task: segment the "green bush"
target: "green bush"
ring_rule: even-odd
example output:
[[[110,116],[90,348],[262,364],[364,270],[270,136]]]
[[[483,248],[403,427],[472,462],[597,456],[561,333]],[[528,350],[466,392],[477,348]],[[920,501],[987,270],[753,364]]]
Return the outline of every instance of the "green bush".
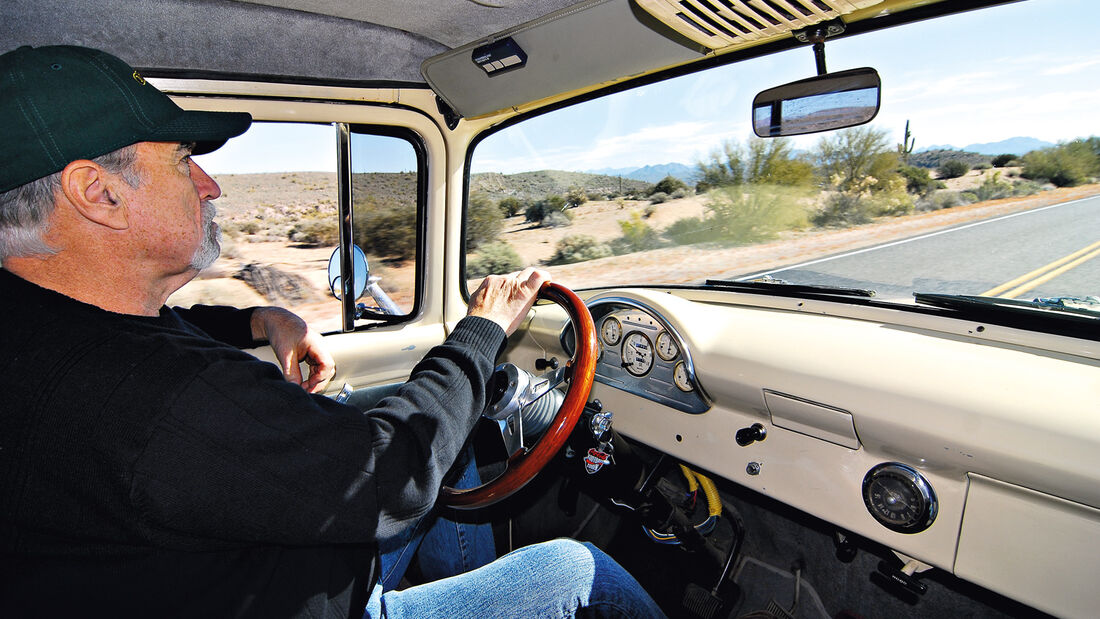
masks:
[[[683,190],[687,189],[687,185],[680,179],[670,175],[668,175],[658,182],[654,186],[650,191],[650,195],[658,193],[672,194],[678,190]]]
[[[993,157],[990,164],[995,168],[999,168],[1007,166],[1012,162],[1017,159],[1017,156],[1013,154],[1003,154]]]
[[[903,165],[898,170],[901,176],[905,179],[907,192],[922,196],[926,196],[937,188],[937,181],[933,180],[928,169],[915,166]]]
[[[506,217],[511,217],[517,215],[524,207],[520,200],[514,197],[506,197],[499,201],[498,206],[502,213]]]
[[[660,240],[658,234],[648,224],[644,222],[641,213],[633,211],[629,219],[618,220],[623,236],[612,241],[610,247],[616,255],[646,251],[660,246]]]
[[[942,164],[936,169],[937,173],[940,178],[957,178],[964,175],[971,169],[969,164],[958,159],[950,159]]]
[[[484,193],[474,192],[469,195],[466,225],[466,251],[471,251],[486,243],[496,240],[503,226],[503,214],[498,206],[494,205]]]
[[[502,241],[495,241],[482,245],[477,253],[467,258],[466,267],[467,278],[478,278],[493,274],[502,274],[514,272],[523,268],[524,262],[511,245]]]
[[[566,202],[565,198],[559,195],[548,195],[547,197],[528,206],[525,210],[525,221],[540,224],[549,213],[555,211],[561,212],[565,210],[566,206]]]
[[[936,191],[918,200],[916,206],[916,210],[921,211],[933,211],[962,205],[964,202],[959,192],[947,191]]]
[[[548,265],[567,264],[608,257],[614,254],[607,244],[601,243],[591,236],[585,235],[569,235],[559,240],[554,253],[548,260]]]
[[[1087,140],[1077,140],[1046,149],[1030,152],[1022,157],[1023,169],[1020,176],[1031,180],[1048,181],[1059,187],[1075,186],[1089,182],[1090,178],[1100,174],[1100,159],[1092,146],[1096,138],[1091,138]]]
[[[540,222],[541,227],[551,228],[566,227],[572,225],[573,221],[570,213],[561,211],[550,211]]]
[[[312,219],[303,221],[296,224],[289,230],[288,235],[289,240],[298,243],[321,246],[334,246],[339,244],[339,236],[338,221],[334,218],[326,218],[322,219]]]
[[[805,208],[800,202],[806,193],[795,188],[761,185],[748,185],[742,187],[734,186],[724,187],[711,191],[707,196],[706,206],[707,212],[703,228],[707,230],[706,239],[735,244],[750,243],[775,238],[780,231],[802,227],[807,224]],[[683,238],[686,228],[675,228],[669,236],[674,239]]]
[[[662,234],[675,244],[683,245],[714,241],[718,241],[717,225],[698,216],[678,219],[663,230]]]
[[[651,204],[660,204],[666,202],[669,198],[668,194],[663,192],[658,192],[651,194],[648,198]]]
[[[587,202],[588,200],[587,194],[582,186],[574,186],[569,188],[564,199],[566,208],[575,208]]]
[[[364,234],[357,235],[356,242],[368,253],[397,260],[404,260],[414,256],[416,248],[416,209],[397,205],[371,208],[367,205],[357,204],[355,208],[356,230],[365,230]]]
[[[848,227],[871,222],[871,202],[858,192],[846,191],[837,191],[828,195],[823,208],[811,216],[812,223],[818,227]]]

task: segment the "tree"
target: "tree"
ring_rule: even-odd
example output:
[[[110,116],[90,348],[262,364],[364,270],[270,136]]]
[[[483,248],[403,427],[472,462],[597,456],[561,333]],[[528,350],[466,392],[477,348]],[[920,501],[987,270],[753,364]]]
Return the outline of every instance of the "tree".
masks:
[[[744,146],[735,141],[726,141],[721,152],[714,151],[708,160],[696,163],[701,180],[696,190],[704,191],[710,188],[746,184],[764,184],[800,187],[812,185],[813,179],[813,165],[795,156],[791,141],[785,138],[766,139],[752,138]]]
[[[566,208],[575,208],[587,202],[588,198],[584,188],[579,186],[571,186],[568,190],[564,199]]]
[[[505,217],[511,217],[516,215],[523,209],[523,205],[518,198],[509,196],[501,199],[498,205]]]
[[[897,155],[891,151],[886,131],[874,128],[868,124],[839,131],[831,136],[821,138],[816,145],[815,154],[819,170],[823,177],[842,190],[848,190],[856,183],[868,176],[872,176],[872,167],[881,173],[886,166],[887,156],[893,159],[895,169],[897,164]]]
[[[688,187],[683,181],[678,178],[671,175],[668,175],[653,186],[652,190],[648,192],[650,196],[657,193],[671,194],[680,189],[686,190]]]

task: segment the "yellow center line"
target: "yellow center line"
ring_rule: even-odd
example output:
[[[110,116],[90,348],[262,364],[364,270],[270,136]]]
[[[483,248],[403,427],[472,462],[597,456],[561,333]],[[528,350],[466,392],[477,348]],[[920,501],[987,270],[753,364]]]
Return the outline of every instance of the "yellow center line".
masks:
[[[989,290],[979,295],[988,297],[997,296],[1004,298],[1013,298],[1034,288],[1100,254],[1100,240],[1084,248]]]

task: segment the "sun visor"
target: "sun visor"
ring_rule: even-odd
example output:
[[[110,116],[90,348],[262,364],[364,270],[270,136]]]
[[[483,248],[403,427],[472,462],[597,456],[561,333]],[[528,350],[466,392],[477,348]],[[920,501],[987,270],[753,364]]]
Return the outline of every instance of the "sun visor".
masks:
[[[629,0],[591,0],[428,59],[421,65],[421,72],[438,96],[462,117],[471,118],[570,92],[610,83],[702,57],[708,50],[658,24]],[[660,34],[654,26],[666,32]]]

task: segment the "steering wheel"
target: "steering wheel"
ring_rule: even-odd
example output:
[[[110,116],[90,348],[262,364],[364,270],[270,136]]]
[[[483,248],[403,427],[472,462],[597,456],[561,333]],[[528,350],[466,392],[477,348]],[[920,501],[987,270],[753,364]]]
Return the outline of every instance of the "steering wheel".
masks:
[[[576,351],[567,366],[556,373],[556,378],[545,379],[539,384],[529,384],[530,375],[510,364],[501,364],[494,373],[492,401],[486,415],[499,421],[506,444],[510,442],[509,427],[518,438],[520,447],[510,454],[505,472],[478,487],[461,490],[443,486],[439,500],[445,505],[458,509],[475,509],[497,503],[521,489],[546,465],[563,446],[580,417],[587,402],[593,383],[598,350],[596,333],[592,316],[582,301],[572,290],[551,282],[543,285],[537,298],[553,301],[565,309],[574,327]],[[522,447],[522,410],[552,393],[559,393],[552,388],[569,374],[569,386],[547,429],[531,448]],[[524,393],[535,396],[526,400]]]

